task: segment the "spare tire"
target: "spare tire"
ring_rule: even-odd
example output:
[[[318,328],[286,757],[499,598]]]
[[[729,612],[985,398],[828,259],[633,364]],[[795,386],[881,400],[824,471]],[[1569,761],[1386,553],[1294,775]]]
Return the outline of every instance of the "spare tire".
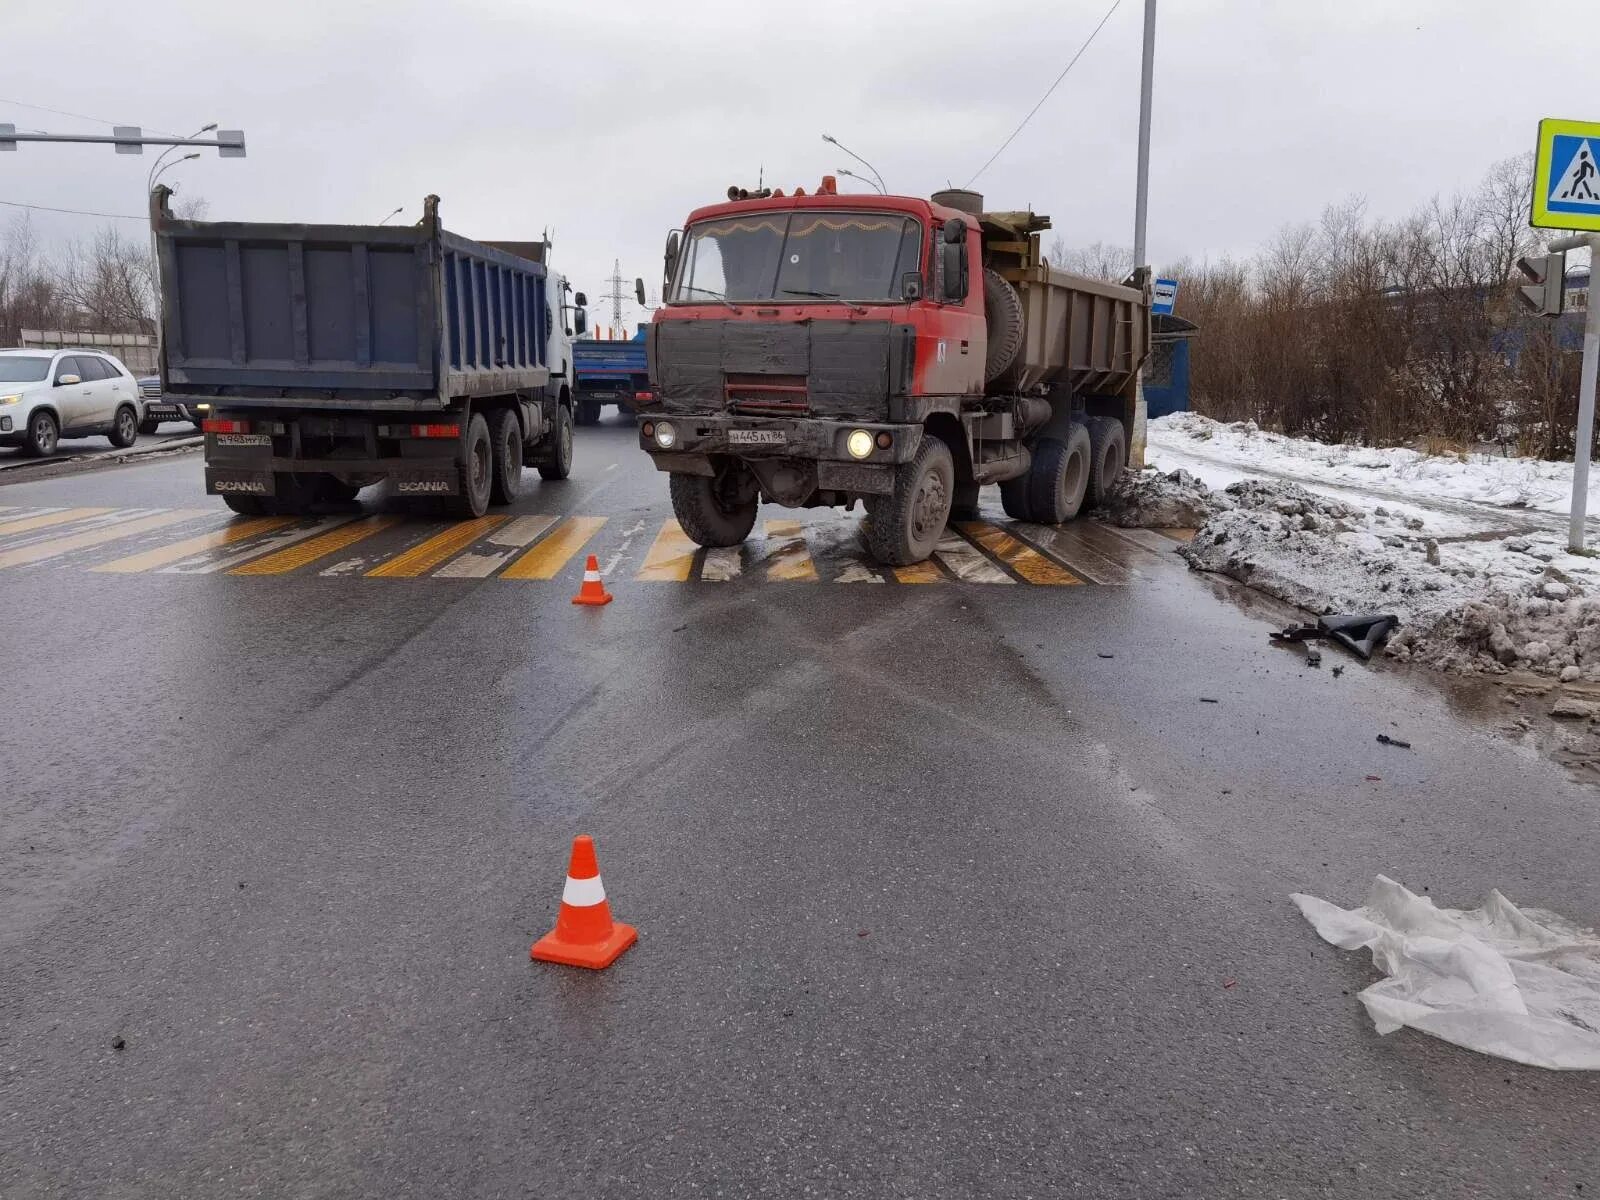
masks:
[[[1012,366],[1022,345],[1024,318],[1022,302],[1015,288],[990,267],[984,270],[984,288],[987,346],[985,370],[985,380],[991,384]]]

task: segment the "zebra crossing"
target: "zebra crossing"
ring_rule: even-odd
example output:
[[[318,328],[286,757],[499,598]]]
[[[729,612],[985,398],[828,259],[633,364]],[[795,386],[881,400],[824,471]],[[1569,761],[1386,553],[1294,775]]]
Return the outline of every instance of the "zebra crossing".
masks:
[[[1170,552],[1190,531],[1120,530],[1084,520],[1062,528],[1011,521],[997,514],[952,523],[928,562],[889,568],[872,561],[861,542],[859,518],[831,510],[767,517],[739,547],[708,549],[697,546],[672,518],[642,511],[621,516],[496,513],[468,521],[427,520],[397,513],[358,511],[318,517],[235,517],[215,510],[192,508],[10,508],[0,510],[0,583],[10,570],[75,569],[106,575],[218,575],[244,579],[298,577],[538,582],[577,575],[585,554],[596,553],[608,582],[727,584],[946,584],[992,586],[1124,586],[1153,571],[1177,565]]]

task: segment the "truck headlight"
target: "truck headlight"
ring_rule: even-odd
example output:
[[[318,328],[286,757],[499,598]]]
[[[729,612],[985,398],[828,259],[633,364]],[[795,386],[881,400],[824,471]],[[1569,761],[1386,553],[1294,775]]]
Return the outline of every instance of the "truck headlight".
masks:
[[[677,436],[675,428],[669,421],[657,421],[655,425],[653,437],[657,446],[664,450],[671,450],[677,443]]]
[[[869,431],[862,429],[855,429],[847,436],[846,449],[851,456],[856,459],[864,459],[870,456],[874,448],[874,440],[872,435]]]

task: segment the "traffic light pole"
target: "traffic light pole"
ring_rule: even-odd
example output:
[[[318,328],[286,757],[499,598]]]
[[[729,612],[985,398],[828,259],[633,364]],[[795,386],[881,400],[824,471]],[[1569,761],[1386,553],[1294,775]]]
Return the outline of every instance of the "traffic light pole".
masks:
[[[1581,374],[1569,535],[1569,550],[1576,553],[1585,550],[1585,528],[1588,482],[1595,417],[1597,370],[1600,366],[1600,304],[1596,304],[1595,272],[1600,260],[1600,235],[1578,235],[1549,243],[1551,251],[1564,251],[1587,246],[1591,251],[1589,302],[1587,306]]]

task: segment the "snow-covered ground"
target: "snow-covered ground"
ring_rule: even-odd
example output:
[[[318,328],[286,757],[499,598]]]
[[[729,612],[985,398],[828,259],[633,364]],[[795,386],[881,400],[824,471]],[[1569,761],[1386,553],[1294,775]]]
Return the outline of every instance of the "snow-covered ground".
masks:
[[[1223,424],[1189,413],[1151,422],[1148,457],[1161,474],[1143,473],[1120,510],[1127,524],[1145,524],[1177,505],[1210,514],[1183,553],[1196,568],[1223,573],[1313,612],[1394,612],[1403,623],[1388,652],[1451,670],[1488,671],[1523,670],[1600,683],[1600,562],[1565,550],[1565,514],[1573,467],[1524,459],[1430,457],[1407,450],[1331,446],[1259,431],[1252,423]],[[1591,502],[1600,509],[1600,487]]]

